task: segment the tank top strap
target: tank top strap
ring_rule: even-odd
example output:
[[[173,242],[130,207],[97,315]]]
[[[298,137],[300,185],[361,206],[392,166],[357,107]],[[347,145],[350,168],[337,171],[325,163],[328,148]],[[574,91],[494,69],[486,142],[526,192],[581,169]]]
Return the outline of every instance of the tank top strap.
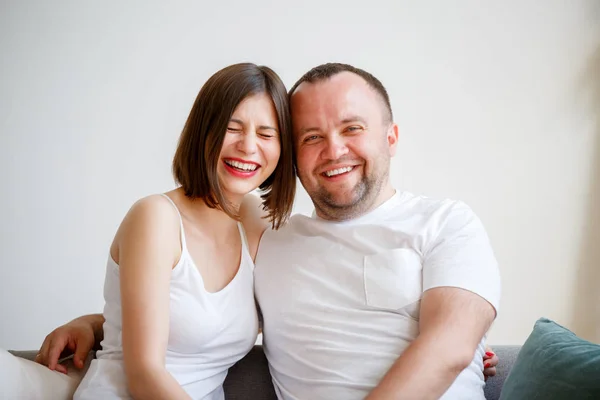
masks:
[[[254,272],[254,263],[252,258],[250,254],[250,251],[245,230],[242,223],[238,221],[238,227],[240,234],[242,242],[242,256],[241,261],[240,268],[244,265],[249,265],[250,271]]]
[[[249,251],[248,243],[245,230],[241,222],[237,222],[238,227],[240,234],[243,246],[248,253]]]
[[[180,224],[180,234],[182,246],[182,250],[186,251],[187,247],[185,237],[183,224],[183,220],[180,212],[178,208],[174,202],[170,197],[163,193],[160,194],[165,197],[171,204],[175,209],[178,215]]]

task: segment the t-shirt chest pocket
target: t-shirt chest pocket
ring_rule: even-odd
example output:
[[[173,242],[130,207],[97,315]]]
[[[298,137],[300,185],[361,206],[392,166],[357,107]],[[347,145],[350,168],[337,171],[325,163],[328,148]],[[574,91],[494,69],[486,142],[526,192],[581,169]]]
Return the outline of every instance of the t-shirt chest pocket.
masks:
[[[420,256],[413,250],[405,248],[397,248],[370,255],[364,256],[364,287],[366,304],[371,307],[394,310],[398,310],[420,300],[422,293],[422,265]]]

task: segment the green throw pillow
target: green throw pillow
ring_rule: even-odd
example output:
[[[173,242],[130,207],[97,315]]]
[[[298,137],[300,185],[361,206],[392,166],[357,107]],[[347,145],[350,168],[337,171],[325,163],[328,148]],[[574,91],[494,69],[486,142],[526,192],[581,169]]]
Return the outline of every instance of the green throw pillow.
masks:
[[[600,399],[600,345],[588,342],[578,337],[572,332],[552,321],[542,317],[535,324],[532,332],[522,347],[513,367],[502,388],[500,400],[533,400],[537,399],[550,400],[561,400]]]

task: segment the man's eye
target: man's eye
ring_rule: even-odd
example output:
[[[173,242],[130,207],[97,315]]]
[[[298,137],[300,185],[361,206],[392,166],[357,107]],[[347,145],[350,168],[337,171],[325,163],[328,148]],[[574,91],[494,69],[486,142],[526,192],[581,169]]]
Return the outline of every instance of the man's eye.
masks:
[[[346,130],[352,132],[358,131],[362,130],[362,127],[360,126],[351,126],[346,129]]]
[[[307,137],[304,139],[304,142],[308,142],[316,139],[319,137],[316,135],[312,135]]]

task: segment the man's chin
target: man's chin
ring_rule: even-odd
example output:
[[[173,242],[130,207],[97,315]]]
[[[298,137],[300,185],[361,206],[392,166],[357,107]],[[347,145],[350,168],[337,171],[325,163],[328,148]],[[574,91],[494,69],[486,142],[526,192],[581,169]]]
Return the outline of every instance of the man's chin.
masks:
[[[358,202],[359,198],[355,195],[339,195],[337,196],[330,194],[321,198],[321,203],[325,205],[330,208],[337,209],[346,209],[354,207]]]

